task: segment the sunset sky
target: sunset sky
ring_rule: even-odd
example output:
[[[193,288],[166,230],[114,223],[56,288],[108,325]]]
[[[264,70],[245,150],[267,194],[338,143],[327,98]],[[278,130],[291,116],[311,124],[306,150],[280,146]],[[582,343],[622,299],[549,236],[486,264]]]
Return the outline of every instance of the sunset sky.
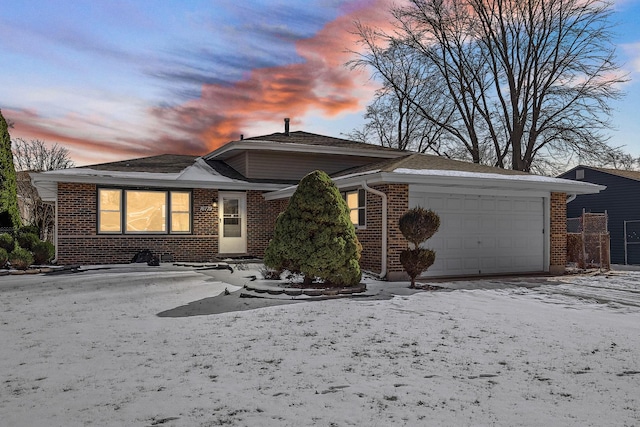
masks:
[[[291,117],[291,129],[338,136],[364,124],[363,113],[377,86],[366,73],[350,71],[344,64],[353,57],[347,50],[354,49],[353,22],[357,19],[376,26],[389,22],[387,12],[392,0],[193,0],[189,1],[129,0],[99,1],[95,0],[19,1],[0,0],[0,108],[4,116],[14,123],[11,138],[39,139],[67,147],[75,163],[81,165],[166,153],[203,154],[231,140],[282,131],[284,117]],[[615,2],[616,39],[619,59],[632,81],[625,84],[626,98],[615,104],[613,143],[640,157],[640,0],[619,0]]]

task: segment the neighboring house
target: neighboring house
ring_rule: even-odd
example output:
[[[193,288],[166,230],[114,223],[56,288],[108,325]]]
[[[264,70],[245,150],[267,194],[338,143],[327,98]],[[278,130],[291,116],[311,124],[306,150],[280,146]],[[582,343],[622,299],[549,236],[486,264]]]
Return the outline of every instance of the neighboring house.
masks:
[[[625,264],[625,249],[628,264],[640,264],[640,204],[636,204],[640,193],[640,172],[600,168],[587,166],[578,166],[561,175],[560,178],[568,179],[607,186],[605,190],[595,194],[579,195],[567,205],[567,216],[571,218],[578,217],[584,212],[591,213],[607,213],[610,236],[610,248],[611,264]],[[625,222],[627,222],[627,238],[625,242]]]
[[[538,176],[302,132],[289,132],[287,122],[285,132],[233,141],[204,156],[167,155],[33,174],[32,179],[43,200],[55,202],[57,207],[56,248],[59,263],[127,263],[138,250],[147,249],[174,261],[208,261],[215,257],[242,255],[262,256],[272,234],[277,214],[283,211],[299,180],[308,173],[319,168],[330,174],[346,199],[363,249],[361,267],[392,279],[403,277],[398,253],[408,246],[397,227],[398,219],[410,208],[418,205],[435,210],[441,217],[441,228],[426,244],[436,250],[436,261],[426,275],[445,276],[537,272],[563,273],[566,259],[566,200],[569,195],[595,193],[604,187],[586,183]]]

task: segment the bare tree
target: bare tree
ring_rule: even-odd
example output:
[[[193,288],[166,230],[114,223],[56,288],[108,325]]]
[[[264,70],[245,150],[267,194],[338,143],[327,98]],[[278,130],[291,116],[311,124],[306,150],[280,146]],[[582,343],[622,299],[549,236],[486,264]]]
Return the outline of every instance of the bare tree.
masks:
[[[56,144],[49,147],[42,140],[33,140],[27,141],[18,137],[12,143],[14,162],[17,173],[17,190],[23,223],[39,226],[41,240],[47,240],[54,226],[55,216],[54,206],[41,200],[36,189],[31,183],[29,172],[38,172],[69,168],[74,166],[74,162],[70,159],[69,150]]]
[[[604,132],[609,126],[609,101],[622,96],[617,85],[625,80],[614,60],[615,50],[611,42],[610,21],[612,10],[610,1],[597,0],[410,0],[408,6],[393,9],[395,31],[390,34],[358,24],[356,30],[363,48],[351,65],[372,67],[385,84],[410,101],[423,118],[439,127],[451,157],[456,156],[505,168],[528,171],[536,168],[535,162],[545,163],[571,156],[599,156],[611,150]],[[407,89],[405,76],[395,72],[385,51],[396,45],[402,45],[425,73],[419,83],[429,89],[419,91]],[[426,97],[413,97],[416,92],[430,94]]]
[[[67,148],[55,144],[49,147],[41,140],[33,140],[27,141],[21,138],[16,138],[12,143],[15,167],[17,171],[30,171],[37,172],[54,170],[70,168],[74,166],[74,162],[70,158],[70,154]]]
[[[420,152],[427,152],[448,156],[447,147],[443,142],[443,128],[450,116],[446,105],[441,102],[442,98],[440,85],[433,84],[439,76],[429,69],[419,56],[405,44],[392,41],[382,48],[385,43],[380,43],[384,35],[356,22],[357,34],[361,35],[367,49],[376,53],[370,57],[376,76],[380,77],[384,86],[377,91],[375,99],[367,108],[365,117],[368,121],[362,130],[356,130],[348,136],[368,140],[374,139],[384,146]],[[362,66],[362,60],[355,60],[348,63],[354,68]],[[433,120],[427,120],[424,116],[427,107]],[[432,81],[431,85],[424,84],[425,81]]]

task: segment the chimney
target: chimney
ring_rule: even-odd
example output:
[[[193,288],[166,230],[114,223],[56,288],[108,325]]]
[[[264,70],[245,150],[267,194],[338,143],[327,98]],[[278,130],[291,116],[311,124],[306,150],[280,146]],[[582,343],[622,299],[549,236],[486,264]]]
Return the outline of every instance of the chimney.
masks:
[[[284,121],[285,126],[285,130],[284,131],[285,135],[289,136],[290,134],[289,126],[290,122],[290,118],[285,118]]]

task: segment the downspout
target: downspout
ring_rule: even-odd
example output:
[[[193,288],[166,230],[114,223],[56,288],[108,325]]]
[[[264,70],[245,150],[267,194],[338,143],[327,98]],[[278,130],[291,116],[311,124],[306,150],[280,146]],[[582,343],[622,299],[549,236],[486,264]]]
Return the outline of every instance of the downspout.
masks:
[[[577,195],[578,194],[571,194],[567,197],[566,202],[567,205],[569,203],[576,199]]]
[[[382,253],[380,278],[386,277],[387,273],[387,233],[388,229],[387,222],[387,205],[388,207],[387,195],[383,192],[372,188],[367,185],[366,181],[362,181],[362,186],[364,190],[373,194],[380,196],[382,200],[382,221],[381,228],[382,240],[381,255]]]
[[[58,199],[56,194],[56,198],[54,204],[54,254],[54,258],[51,262],[54,264],[57,264],[58,256]]]

